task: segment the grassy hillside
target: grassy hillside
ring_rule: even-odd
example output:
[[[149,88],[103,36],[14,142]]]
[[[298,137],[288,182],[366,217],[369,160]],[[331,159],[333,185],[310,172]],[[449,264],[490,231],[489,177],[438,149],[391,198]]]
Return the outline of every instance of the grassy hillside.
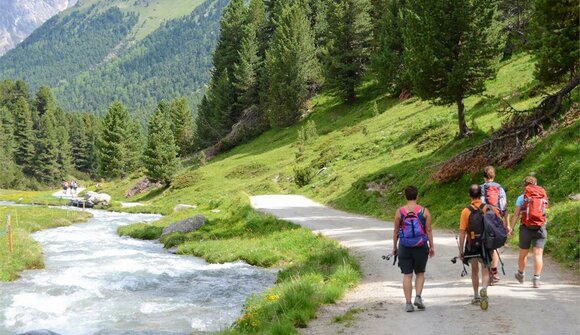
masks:
[[[271,130],[255,140],[221,155],[202,167],[192,166],[186,169],[178,176],[170,189],[154,191],[130,200],[148,202],[151,210],[169,214],[176,203],[194,204],[216,209],[239,191],[249,194],[286,193],[300,193],[344,210],[391,219],[395,209],[404,202],[400,191],[410,183],[419,187],[421,202],[430,208],[437,226],[456,229],[460,210],[469,202],[466,191],[470,183],[482,183],[480,174],[466,175],[454,182],[441,184],[430,178],[438,163],[478,143],[501,125],[502,118],[497,114],[503,98],[516,108],[523,109],[534,106],[542,98],[531,90],[533,65],[528,56],[522,55],[502,64],[497,78],[489,82],[484,96],[466,99],[469,124],[476,132],[470,139],[460,140],[455,137],[457,131],[455,107],[436,106],[414,99],[401,102],[386,96],[371,85],[363,88],[358,102],[350,107],[330,96],[322,95],[313,100],[313,112],[298,125],[285,129]],[[580,122],[576,121],[567,127],[539,142],[525,160],[512,169],[499,169],[497,179],[507,189],[511,211],[521,189],[522,180],[529,172],[535,172],[541,185],[546,187],[552,203],[550,237],[547,248],[562,261],[575,264],[579,258],[577,226],[579,203],[567,201],[569,195],[580,192],[580,186],[577,177],[580,173],[578,140],[580,132]],[[312,120],[316,125],[318,137],[307,142],[302,154],[298,154],[297,132]],[[300,187],[294,183],[296,169],[307,169],[312,177],[308,185]],[[117,183],[109,191],[118,199],[131,182]],[[379,114],[373,112],[376,103]]]

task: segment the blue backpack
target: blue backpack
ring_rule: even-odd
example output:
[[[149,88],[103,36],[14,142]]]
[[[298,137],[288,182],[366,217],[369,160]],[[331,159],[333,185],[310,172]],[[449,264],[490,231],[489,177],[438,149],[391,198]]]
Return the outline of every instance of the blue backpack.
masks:
[[[407,212],[404,207],[400,209],[401,215],[402,220],[400,225],[399,234],[400,245],[406,247],[421,247],[427,243],[428,239],[425,227],[425,223],[419,218],[419,214],[423,215],[422,214],[423,210],[418,204],[415,211]]]

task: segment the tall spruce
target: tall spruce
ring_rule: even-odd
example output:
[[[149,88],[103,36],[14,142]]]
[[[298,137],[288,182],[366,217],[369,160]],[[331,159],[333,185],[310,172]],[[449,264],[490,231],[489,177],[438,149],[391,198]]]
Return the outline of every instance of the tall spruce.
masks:
[[[205,148],[212,143],[214,138],[218,135],[214,128],[212,124],[212,114],[213,110],[211,107],[210,102],[207,95],[204,95],[198,107],[197,114],[195,121],[194,149],[195,150],[200,150]]]
[[[237,100],[237,109],[242,110],[254,105],[258,105],[258,72],[260,68],[259,45],[256,36],[256,30],[254,26],[249,25],[244,28],[244,35],[239,52],[239,59],[238,63],[234,65],[234,86],[236,90]]]
[[[404,35],[405,43],[405,61],[413,86],[414,91],[420,98],[432,100],[436,104],[448,105],[456,103],[460,138],[468,136],[470,132],[465,120],[464,98],[476,94],[483,92],[485,80],[495,75],[494,61],[499,53],[497,31],[498,25],[494,24],[494,17],[496,10],[496,2],[488,0],[440,0],[436,1],[408,0],[405,21]]]
[[[57,106],[56,107],[56,102],[54,97],[50,88],[46,86],[41,86],[38,90],[36,94],[35,103],[35,107],[39,118],[43,116],[48,110],[55,110]]]
[[[228,133],[235,120],[233,115],[234,111],[235,98],[234,87],[229,75],[229,72],[226,68],[219,76],[210,88],[210,104],[212,111],[211,118],[209,121],[217,136],[212,139],[214,142]]]
[[[325,82],[329,88],[352,103],[356,98],[356,89],[362,78],[370,59],[370,49],[373,33],[373,28],[370,16],[370,5],[369,0],[336,0],[329,3],[328,28],[328,53],[326,61]]]
[[[169,108],[171,117],[171,127],[176,143],[179,148],[179,152],[180,156],[184,156],[191,152],[194,128],[192,114],[188,103],[185,97],[177,98],[172,100]]]
[[[247,15],[247,9],[244,4],[244,0],[232,0],[228,6],[224,10],[220,24],[220,38],[213,55],[214,75],[220,76],[226,69],[231,75],[233,72],[233,67],[238,61],[239,57],[238,52],[243,35],[243,27],[245,26]]]
[[[104,118],[102,127],[98,142],[99,174],[104,177],[109,178],[116,178],[126,175],[127,157],[127,144],[128,138],[129,116],[127,109],[119,102],[114,102],[109,108]]]
[[[319,79],[319,64],[317,60],[313,37],[309,20],[301,7],[297,4],[291,5],[283,4],[277,24],[271,46],[266,55],[265,74],[267,81],[264,91],[267,109],[266,114],[271,126],[276,127],[283,127],[295,123],[301,116],[304,104],[309,94],[309,85]]]
[[[171,128],[170,115],[166,105],[163,101],[158,107],[155,113],[151,118],[149,122],[149,129],[147,141],[147,146],[144,153],[143,159],[146,170],[146,175],[148,179],[154,182],[162,182],[167,185],[170,183],[173,176],[177,171],[179,167],[178,151],[178,147],[175,143],[174,137]]]
[[[146,139],[144,133],[143,129],[140,123],[132,120],[133,121],[129,121],[127,128],[125,147],[127,153],[125,157],[124,168],[125,174],[129,174],[139,169],[142,165],[142,157],[144,149],[144,144]]]
[[[536,0],[532,20],[532,48],[536,61],[535,78],[546,84],[552,84],[578,76],[580,67],[580,35],[578,2],[570,0],[563,1],[549,0]]]
[[[59,161],[61,151],[59,137],[59,132],[57,128],[57,122],[54,113],[56,112],[51,109],[46,109],[40,118],[38,126],[36,146],[36,152],[34,168],[34,173],[38,181],[47,184],[55,184],[63,180],[66,176],[66,171],[62,170],[62,165]]]
[[[389,93],[393,95],[398,95],[403,92],[411,89],[411,84],[409,76],[405,66],[404,59],[403,19],[400,10],[404,8],[405,0],[389,0],[386,4],[381,16],[377,23],[378,27],[376,31],[377,35],[377,50],[373,57],[372,63],[373,67],[373,71],[376,75],[381,85],[386,88]]]
[[[15,122],[14,137],[16,144],[16,148],[14,154],[15,162],[22,167],[24,173],[28,175],[32,175],[35,155],[35,149],[34,145],[35,141],[35,136],[33,126],[32,114],[28,103],[25,98],[21,96],[18,99],[14,110],[15,116]]]

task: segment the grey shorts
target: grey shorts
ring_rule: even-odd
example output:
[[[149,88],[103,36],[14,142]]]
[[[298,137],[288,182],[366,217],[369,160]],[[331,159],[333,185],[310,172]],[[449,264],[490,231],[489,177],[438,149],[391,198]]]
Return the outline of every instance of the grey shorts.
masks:
[[[531,246],[535,248],[544,248],[546,242],[547,236],[547,231],[545,226],[538,229],[529,228],[524,225],[520,225],[519,230],[519,247],[522,249],[530,249]]]
[[[399,246],[398,253],[398,258],[399,266],[403,274],[412,274],[413,272],[416,274],[425,272],[427,261],[428,259],[429,249],[427,245],[421,247],[411,248]]]

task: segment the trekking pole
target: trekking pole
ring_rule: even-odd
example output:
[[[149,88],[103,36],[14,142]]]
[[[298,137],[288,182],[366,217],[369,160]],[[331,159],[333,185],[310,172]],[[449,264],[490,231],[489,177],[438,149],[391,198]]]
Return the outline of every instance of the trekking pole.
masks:
[[[506,275],[504,267],[504,263],[500,256],[499,250],[498,249],[494,250],[496,251],[498,256],[498,261],[499,259],[502,268],[502,272],[504,276]]]
[[[392,253],[388,255],[384,255],[383,254],[382,259],[389,261],[394,256],[393,265],[394,266],[397,260],[398,256],[398,255],[393,255],[393,253]]]

